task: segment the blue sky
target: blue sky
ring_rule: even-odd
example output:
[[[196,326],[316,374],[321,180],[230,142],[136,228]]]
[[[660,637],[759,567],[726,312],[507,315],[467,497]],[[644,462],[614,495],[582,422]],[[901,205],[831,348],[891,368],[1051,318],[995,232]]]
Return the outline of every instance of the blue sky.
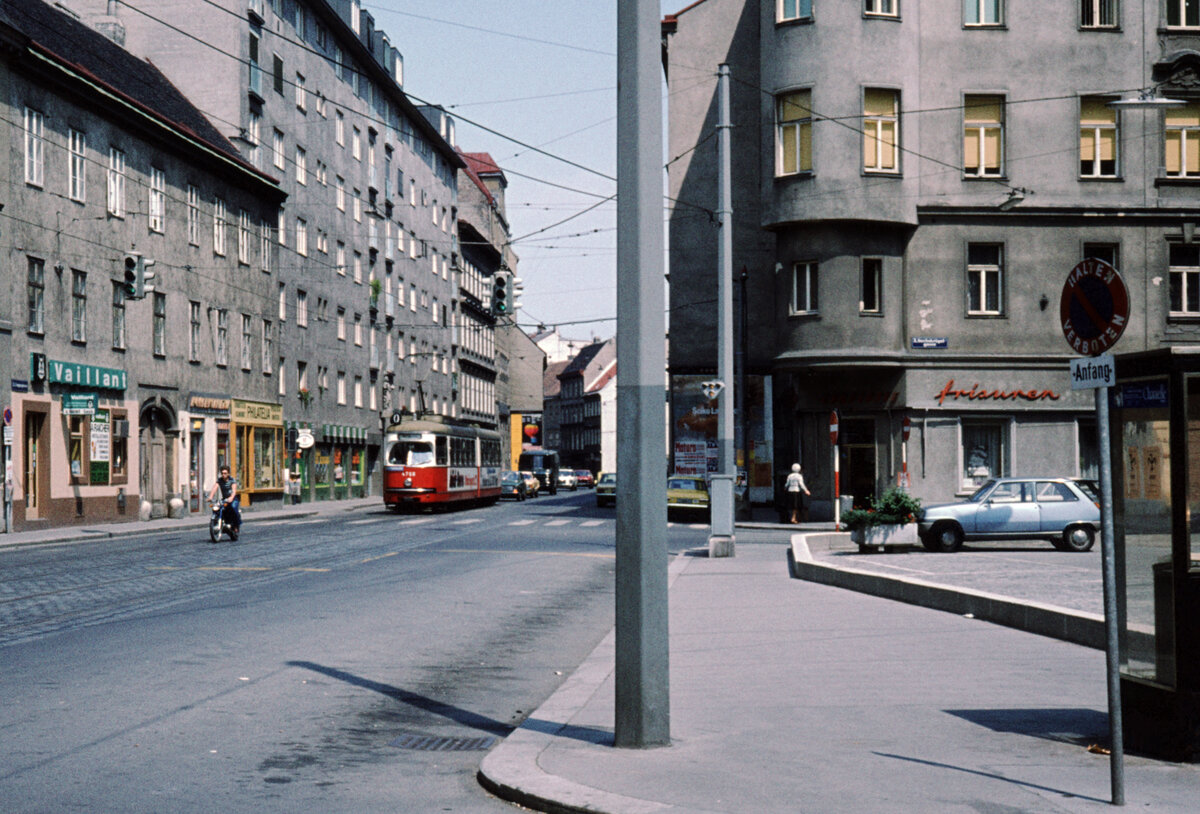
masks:
[[[440,104],[457,117],[457,143],[466,152],[489,152],[508,174],[508,214],[525,289],[520,324],[561,324],[562,334],[574,338],[614,336],[616,307],[616,203],[603,200],[615,193],[616,131],[616,0],[449,0],[440,4],[410,0],[364,0],[364,6],[404,56],[405,90],[417,100]],[[539,154],[530,146],[570,161],[574,165]],[[687,2],[664,4],[666,12],[681,9]]]

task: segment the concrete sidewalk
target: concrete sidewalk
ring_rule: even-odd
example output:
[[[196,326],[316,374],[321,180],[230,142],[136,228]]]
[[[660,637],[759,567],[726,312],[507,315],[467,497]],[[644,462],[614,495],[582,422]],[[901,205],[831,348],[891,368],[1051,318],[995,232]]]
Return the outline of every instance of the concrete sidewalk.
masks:
[[[791,578],[786,553],[794,526],[779,526],[775,543],[738,543],[735,557],[680,556],[670,565],[671,746],[653,750],[614,749],[614,638],[611,634],[545,704],[484,759],[479,773],[483,784],[507,799],[545,811],[644,814],[663,812],[816,813],[1075,812],[1103,810],[1111,801],[1110,758],[1087,749],[1107,738],[1104,652],[970,618]],[[1133,810],[1194,813],[1200,799],[1200,766],[1169,764],[1126,754],[1126,805]]]
[[[6,533],[0,534],[0,548],[37,544],[82,542],[106,538],[132,536],[207,527],[209,520],[208,510],[181,518],[159,518],[148,521],[133,520],[129,522],[84,524],[76,526],[62,526],[37,530]],[[362,498],[311,502],[267,508],[243,507],[243,522],[249,524],[272,520],[319,515],[335,515],[343,512],[372,508],[383,509],[382,498],[375,496]]]

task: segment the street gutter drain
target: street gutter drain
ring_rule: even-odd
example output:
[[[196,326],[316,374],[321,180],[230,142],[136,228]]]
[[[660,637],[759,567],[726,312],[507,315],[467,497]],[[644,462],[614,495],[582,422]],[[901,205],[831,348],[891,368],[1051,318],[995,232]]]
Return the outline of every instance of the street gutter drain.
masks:
[[[422,751],[474,751],[490,749],[496,741],[496,737],[486,736],[470,738],[460,737],[446,737],[412,734],[406,734],[398,737],[389,742],[390,746],[406,749]]]

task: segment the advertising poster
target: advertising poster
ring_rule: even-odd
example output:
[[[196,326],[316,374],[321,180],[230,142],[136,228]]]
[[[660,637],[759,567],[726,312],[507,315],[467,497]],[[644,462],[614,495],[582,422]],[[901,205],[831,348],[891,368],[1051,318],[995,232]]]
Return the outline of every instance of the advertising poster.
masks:
[[[97,410],[92,418],[90,429],[89,449],[90,471],[90,483],[95,485],[108,484],[111,455],[111,443],[109,414],[107,410]]]
[[[679,474],[709,475],[717,470],[718,411],[716,399],[707,399],[702,384],[713,379],[712,375],[676,375],[671,377],[671,471]],[[740,486],[744,480],[749,482],[751,501],[760,503],[773,501],[772,460],[773,442],[765,415],[767,379],[761,376],[747,376],[744,402],[746,415],[742,433],[738,431],[739,420],[735,415],[735,436],[740,443],[735,451],[735,462]]]

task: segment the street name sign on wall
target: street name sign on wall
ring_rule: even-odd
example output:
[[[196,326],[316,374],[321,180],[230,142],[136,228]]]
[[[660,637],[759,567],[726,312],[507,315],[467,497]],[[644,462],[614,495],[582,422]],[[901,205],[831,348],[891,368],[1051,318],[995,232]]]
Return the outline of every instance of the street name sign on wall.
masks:
[[[1095,356],[1109,351],[1124,331],[1129,315],[1129,303],[1128,292],[1117,270],[1103,260],[1088,257],[1072,269],[1064,285],[1060,303],[1060,313],[1063,332],[1067,341],[1076,352],[1084,355]]]

